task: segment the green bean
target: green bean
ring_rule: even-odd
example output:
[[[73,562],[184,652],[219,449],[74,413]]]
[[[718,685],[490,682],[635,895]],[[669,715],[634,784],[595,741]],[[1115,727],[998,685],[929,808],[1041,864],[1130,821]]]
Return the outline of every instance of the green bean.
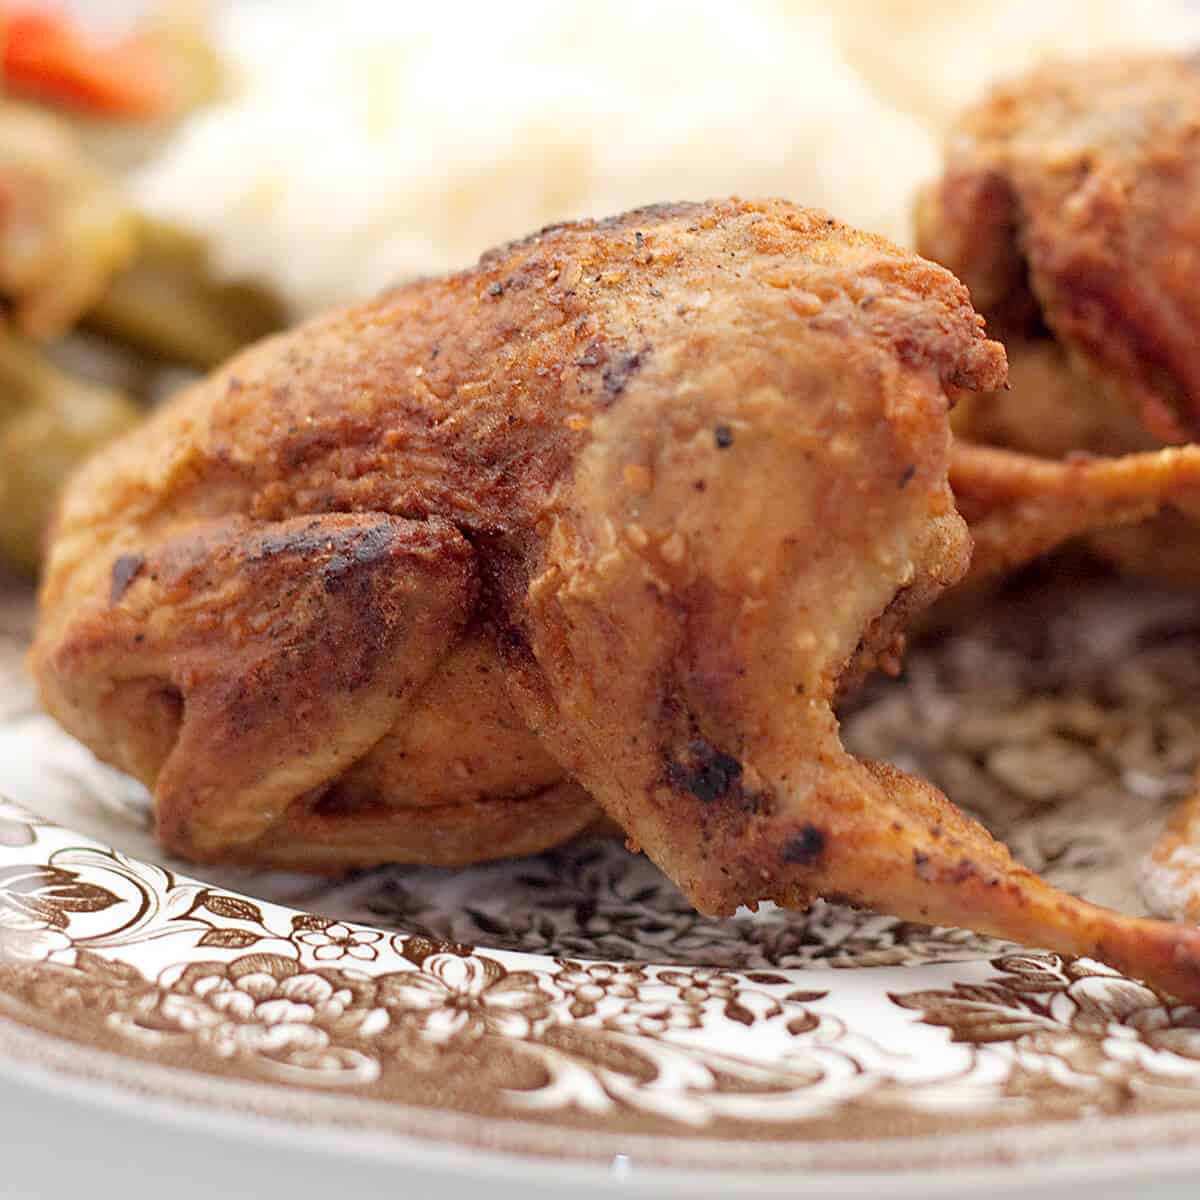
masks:
[[[282,327],[286,319],[282,304],[265,288],[254,284],[217,282],[209,269],[204,244],[192,234],[161,222],[140,218],[140,250],[130,265],[117,274],[84,319],[87,325],[155,357],[207,369],[225,360],[243,345]]]
[[[42,542],[59,489],[80,461],[113,437],[132,427],[140,417],[138,408],[120,392],[82,382],[52,367],[28,344],[11,335],[0,335],[0,556],[17,569],[35,573],[40,558]]]

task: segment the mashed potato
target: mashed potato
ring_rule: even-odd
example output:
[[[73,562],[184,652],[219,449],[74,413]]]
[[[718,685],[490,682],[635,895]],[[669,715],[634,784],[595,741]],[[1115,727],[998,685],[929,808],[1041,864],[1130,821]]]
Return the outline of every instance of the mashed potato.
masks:
[[[1078,31],[1080,3],[979,3],[819,0],[580,5],[531,0],[512,4],[268,3],[230,3],[222,12],[220,38],[240,67],[245,85],[230,101],[194,117],[161,158],[134,180],[136,199],[152,212],[190,224],[210,239],[219,268],[229,275],[269,280],[300,314],[419,275],[467,265],[486,247],[551,221],[612,213],[641,203],[731,193],[784,195],[905,241],[912,192],[937,169],[939,124],[978,84],[1047,50],[1124,43],[1173,27],[1166,2],[1089,2],[1086,37]]]
[[[829,14],[839,46],[853,69],[866,79],[882,102],[914,116],[939,132],[997,77],[1018,74],[1049,56],[1079,56],[1111,50],[1179,46],[1200,39],[1200,5],[1191,0],[933,0],[802,0],[799,10]]]

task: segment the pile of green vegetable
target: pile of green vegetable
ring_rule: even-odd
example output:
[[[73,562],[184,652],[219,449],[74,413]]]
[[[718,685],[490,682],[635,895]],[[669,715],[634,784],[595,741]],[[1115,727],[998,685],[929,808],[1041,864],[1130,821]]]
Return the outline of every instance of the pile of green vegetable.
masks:
[[[243,345],[283,325],[284,308],[265,287],[221,281],[211,271],[203,243],[186,231],[146,217],[131,208],[120,187],[117,161],[146,156],[188,108],[210,96],[220,83],[214,55],[191,19],[151,23],[143,33],[117,44],[93,45],[60,18],[7,5],[0,13],[0,63],[6,95],[0,101],[0,562],[34,574],[57,492],[74,467],[100,445],[131,428],[170,385],[222,361]]]

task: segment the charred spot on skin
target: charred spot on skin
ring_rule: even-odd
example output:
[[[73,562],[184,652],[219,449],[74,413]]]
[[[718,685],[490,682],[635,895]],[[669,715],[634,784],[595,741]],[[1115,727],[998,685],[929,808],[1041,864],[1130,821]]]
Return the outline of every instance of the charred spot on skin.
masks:
[[[714,439],[715,445],[718,450],[723,450],[732,447],[734,443],[734,435],[731,427],[725,424],[719,424],[714,429]]]
[[[827,841],[825,832],[811,823],[805,823],[800,830],[785,842],[780,853],[781,861],[786,864],[810,867],[818,864],[823,857]]]
[[[688,201],[662,202],[642,206],[625,213],[593,221],[579,223],[584,228],[592,228],[603,230],[638,224],[662,223],[673,219],[685,217],[702,210],[706,207],[703,203]]]
[[[264,564],[280,557],[290,557],[310,561],[329,556],[321,572],[326,592],[336,591],[350,573],[360,568],[370,568],[386,557],[393,542],[393,530],[385,524],[376,524],[363,528],[330,531],[321,520],[314,520],[301,528],[271,534],[262,538],[255,552],[248,554],[245,561],[253,565]]]
[[[386,556],[392,540],[392,533],[387,527],[379,526],[366,530],[347,547],[340,550],[331,557],[322,573],[323,584],[326,592],[335,592],[341,588],[350,574],[360,568],[369,568]]]
[[[913,857],[914,866],[917,876],[923,880],[928,881],[932,878],[933,872],[930,866],[929,856],[918,850],[913,850]]]
[[[909,464],[901,474],[898,481],[898,490],[904,490],[914,477],[916,472],[916,464]]]
[[[320,520],[315,519],[302,528],[275,533],[262,537],[255,552],[247,556],[246,562],[253,564],[263,563],[282,555],[293,555],[303,558],[315,557],[331,546],[330,536]]]
[[[706,803],[719,799],[737,789],[743,768],[735,758],[717,749],[701,738],[689,743],[686,762],[673,760],[668,763],[668,780],[674,788],[684,790]]]
[[[139,553],[120,555],[113,563],[111,571],[110,604],[117,604],[134,581],[145,568],[145,556]]]

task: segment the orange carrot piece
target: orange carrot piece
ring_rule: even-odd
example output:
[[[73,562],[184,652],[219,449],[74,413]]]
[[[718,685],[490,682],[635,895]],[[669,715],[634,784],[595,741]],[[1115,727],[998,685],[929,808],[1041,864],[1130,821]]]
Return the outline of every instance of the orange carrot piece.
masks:
[[[42,11],[4,6],[0,11],[0,64],[5,90],[98,116],[144,119],[159,116],[170,109],[173,97],[167,72],[159,55],[149,46],[132,37],[112,44],[93,44],[63,17]]]

